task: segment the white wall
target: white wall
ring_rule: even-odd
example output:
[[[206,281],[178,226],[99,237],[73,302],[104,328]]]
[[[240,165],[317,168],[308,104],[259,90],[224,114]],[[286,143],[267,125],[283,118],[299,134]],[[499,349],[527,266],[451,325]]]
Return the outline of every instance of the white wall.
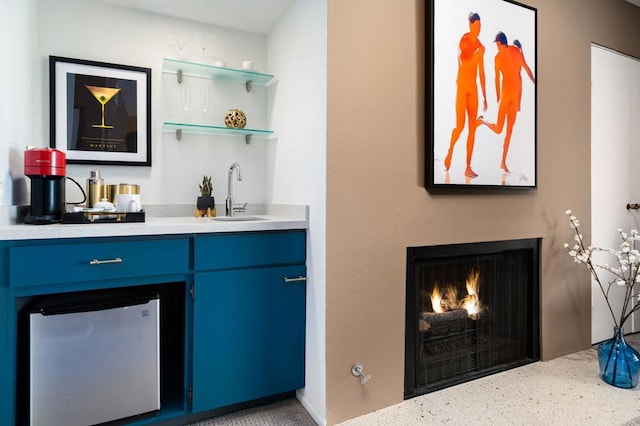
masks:
[[[248,146],[242,138],[193,135],[184,135],[182,141],[177,141],[173,133],[161,131],[164,120],[198,123],[204,119],[198,90],[202,81],[192,77],[186,79],[192,90],[191,109],[186,113],[180,108],[179,88],[174,75],[162,74],[162,57],[178,58],[176,42],[177,35],[185,35],[189,41],[186,60],[201,62],[203,53],[194,36],[203,32],[216,36],[207,49],[205,59],[209,64],[220,57],[230,66],[239,68],[242,60],[251,59],[259,71],[268,71],[266,64],[266,36],[231,30],[140,11],[78,0],[39,0],[38,5],[37,65],[35,78],[36,97],[39,99],[30,115],[36,118],[35,145],[49,146],[48,56],[52,55],[152,68],[152,167],[68,165],[67,175],[83,183],[91,169],[100,169],[106,183],[136,183],[142,186],[143,204],[193,204],[198,193],[197,185],[204,174],[213,175],[214,191],[218,203],[222,203],[227,194],[227,171],[232,162],[241,163],[244,181],[235,183],[235,197],[237,201],[262,202],[267,200],[265,154],[268,142],[256,139]],[[239,107],[247,112],[249,127],[266,125],[266,87],[257,87],[249,94],[241,84],[217,84],[213,81],[214,99],[207,116],[207,124],[223,125],[224,113],[230,108]],[[82,196],[72,184],[67,184],[67,199],[73,201]]]
[[[270,200],[276,203],[306,204],[310,206],[310,228],[307,247],[307,299],[306,388],[297,395],[318,424],[326,424],[325,295],[326,283],[326,117],[327,65],[327,0],[296,0],[268,34],[267,48],[269,68],[280,80],[268,98],[273,112],[271,119],[273,128],[277,129],[278,139],[270,144],[268,152]]]
[[[3,65],[0,69],[0,92],[2,96],[0,107],[0,205],[9,205],[27,202],[26,188],[24,182],[22,153],[25,146],[33,144],[34,138],[34,109],[38,112],[37,105],[40,101],[39,97],[34,97],[34,76],[32,72],[35,65],[35,36],[36,0],[0,0],[0,50],[3,56]]]

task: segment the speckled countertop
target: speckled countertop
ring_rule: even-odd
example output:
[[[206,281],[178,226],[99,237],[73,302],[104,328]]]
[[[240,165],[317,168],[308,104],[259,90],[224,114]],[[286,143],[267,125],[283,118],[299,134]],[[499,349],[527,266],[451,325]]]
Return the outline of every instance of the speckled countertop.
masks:
[[[106,223],[31,225],[23,224],[10,224],[0,225],[0,240],[48,239],[57,238],[108,237],[114,236],[157,235],[201,233],[261,231],[295,229],[306,229],[308,225],[308,210],[306,206],[279,205],[266,205],[256,210],[248,211],[246,215],[255,216],[258,220],[226,222],[204,217],[195,217],[183,215],[173,216],[163,212],[146,215],[146,221],[141,223]]]

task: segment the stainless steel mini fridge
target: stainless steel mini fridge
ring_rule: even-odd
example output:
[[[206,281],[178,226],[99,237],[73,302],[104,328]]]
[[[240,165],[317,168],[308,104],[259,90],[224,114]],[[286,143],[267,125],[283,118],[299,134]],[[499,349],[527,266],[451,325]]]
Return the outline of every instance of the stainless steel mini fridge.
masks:
[[[160,349],[159,319],[160,301],[157,294],[150,294],[109,292],[89,297],[83,294],[51,297],[42,301],[29,311],[30,377],[29,402],[30,424],[34,426],[86,426],[128,417],[160,409]]]

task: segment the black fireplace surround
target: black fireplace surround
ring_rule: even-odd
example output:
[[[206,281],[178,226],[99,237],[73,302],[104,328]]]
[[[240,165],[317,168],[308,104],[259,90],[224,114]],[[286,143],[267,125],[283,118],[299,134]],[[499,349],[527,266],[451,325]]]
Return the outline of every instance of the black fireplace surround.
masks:
[[[539,294],[539,255],[540,239],[515,240],[484,242],[407,248],[405,363],[405,399],[406,399],[540,360]],[[480,311],[474,311],[473,302]],[[472,305],[464,305],[465,299]]]

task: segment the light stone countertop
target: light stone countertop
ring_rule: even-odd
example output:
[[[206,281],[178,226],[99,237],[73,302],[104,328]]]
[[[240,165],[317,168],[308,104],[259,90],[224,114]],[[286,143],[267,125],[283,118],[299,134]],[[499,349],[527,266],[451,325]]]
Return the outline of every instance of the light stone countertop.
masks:
[[[138,223],[101,223],[35,225],[21,224],[10,224],[0,225],[0,240],[15,240],[69,238],[156,235],[228,232],[239,232],[262,231],[296,229],[308,229],[308,208],[303,206],[267,205],[262,210],[255,213],[249,211],[246,215],[257,216],[260,220],[241,221],[218,221],[211,218],[205,217],[146,215],[146,221]]]

